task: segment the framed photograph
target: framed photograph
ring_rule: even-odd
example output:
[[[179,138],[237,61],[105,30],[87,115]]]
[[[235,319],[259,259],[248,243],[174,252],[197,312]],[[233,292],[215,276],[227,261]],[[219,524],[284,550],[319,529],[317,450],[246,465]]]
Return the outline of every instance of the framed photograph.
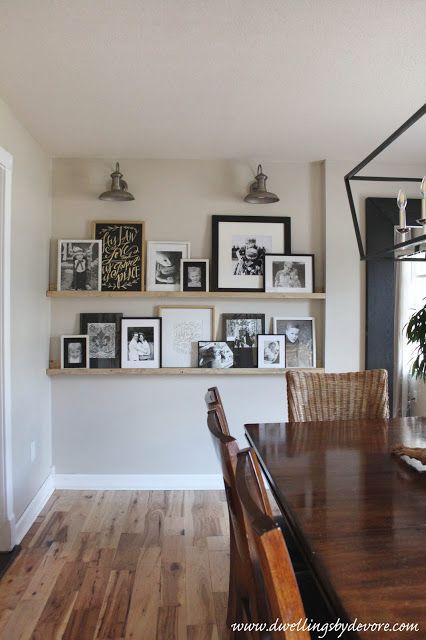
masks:
[[[215,311],[214,306],[160,306],[157,313],[162,319],[162,367],[197,367],[198,361],[198,341],[210,341],[214,339]]]
[[[249,368],[257,366],[257,335],[265,333],[265,314],[222,314],[223,326],[223,338],[232,349],[234,356],[234,368]]]
[[[181,291],[198,292],[209,291],[209,260],[205,259],[182,259],[180,265],[180,283]]]
[[[93,237],[102,241],[102,272],[101,285],[102,291],[144,291],[144,269],[145,265],[144,248],[144,223],[131,221],[94,221],[93,226]]]
[[[198,368],[212,368],[219,369],[232,368],[233,366],[234,358],[232,349],[226,342],[214,341],[200,341],[198,344]]]
[[[190,242],[165,242],[149,241],[147,244],[148,248],[147,255],[147,290],[152,291],[180,291],[180,260],[190,258]]]
[[[121,330],[121,325],[122,313],[82,313],[80,316],[80,333],[89,335],[89,352],[90,368],[120,368]]]
[[[264,292],[271,292],[294,293],[314,293],[314,254],[287,255],[281,254],[266,254],[264,257]]]
[[[161,318],[126,318],[121,319],[121,368],[161,368]]]
[[[214,291],[263,291],[263,280],[264,256],[268,253],[291,253],[291,222],[289,217],[263,216],[242,216],[212,215],[212,258],[213,262],[212,277]]]
[[[273,334],[285,335],[285,349],[286,367],[291,368],[311,368],[316,367],[315,319],[312,317],[291,318],[285,317],[273,317]]]
[[[58,240],[57,291],[101,291],[101,264],[102,242],[99,240]]]
[[[285,368],[285,341],[286,339],[284,335],[258,335],[258,368]]]
[[[89,360],[88,351],[89,335],[63,335],[61,338],[61,368],[89,368]]]

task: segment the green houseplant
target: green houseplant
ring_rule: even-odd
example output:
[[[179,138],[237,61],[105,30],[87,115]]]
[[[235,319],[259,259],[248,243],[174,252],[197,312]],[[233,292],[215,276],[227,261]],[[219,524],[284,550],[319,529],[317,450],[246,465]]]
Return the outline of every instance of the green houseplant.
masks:
[[[420,310],[413,314],[407,324],[406,331],[407,340],[409,344],[417,345],[410,373],[413,377],[421,379],[426,382],[426,304]]]

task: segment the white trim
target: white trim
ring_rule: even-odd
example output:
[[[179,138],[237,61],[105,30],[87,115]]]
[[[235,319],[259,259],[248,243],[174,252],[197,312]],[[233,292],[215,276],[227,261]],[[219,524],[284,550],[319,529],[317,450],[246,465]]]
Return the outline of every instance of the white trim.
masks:
[[[55,489],[96,490],[208,490],[223,489],[223,479],[221,474],[177,474],[169,475],[141,474],[57,474],[55,478]]]
[[[54,469],[52,468],[51,472],[30,503],[16,523],[16,544],[19,544],[22,540],[45,505],[55,489],[54,477]]]

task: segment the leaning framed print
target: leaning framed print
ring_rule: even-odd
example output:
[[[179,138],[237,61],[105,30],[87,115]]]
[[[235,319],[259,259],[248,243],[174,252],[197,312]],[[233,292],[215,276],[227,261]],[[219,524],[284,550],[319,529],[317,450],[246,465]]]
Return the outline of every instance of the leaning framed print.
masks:
[[[121,368],[161,368],[161,318],[156,317],[140,318],[130,318],[126,317],[121,319]]]
[[[144,223],[131,221],[93,221],[93,237],[102,241],[102,291],[144,291],[144,269],[145,265],[144,248]]]
[[[89,368],[89,360],[88,351],[89,335],[61,335],[61,368]]]
[[[258,354],[258,368],[285,368],[285,335],[259,335],[257,336],[258,344],[257,342]]]
[[[271,292],[294,293],[314,293],[314,254],[308,254],[288,255],[284,254],[266,254],[264,257],[264,292]]]
[[[223,338],[232,349],[234,356],[233,368],[251,368],[257,366],[257,335],[265,333],[265,314],[247,314],[241,313],[239,314],[222,314],[223,328]]]
[[[120,368],[121,328],[121,323],[122,313],[80,313],[80,333],[89,335],[89,348],[90,368]]]
[[[291,217],[261,216],[212,215],[212,259],[213,263],[212,274],[213,291],[263,291],[263,282],[264,255],[268,253],[291,253]]]
[[[147,245],[147,291],[180,291],[180,260],[190,258],[190,242],[169,242],[149,241]]]
[[[58,240],[57,287],[57,291],[101,291],[101,258],[102,244],[101,240]]]
[[[180,287],[181,291],[194,292],[205,292],[209,291],[209,259],[182,259],[180,265]]]
[[[162,367],[197,367],[198,359],[198,341],[210,341],[214,339],[215,315],[215,308],[211,306],[158,306],[158,314],[162,319]]]
[[[273,330],[274,334],[278,334],[285,335],[285,347],[286,367],[291,368],[312,368],[316,366],[315,318],[311,317],[273,317]]]

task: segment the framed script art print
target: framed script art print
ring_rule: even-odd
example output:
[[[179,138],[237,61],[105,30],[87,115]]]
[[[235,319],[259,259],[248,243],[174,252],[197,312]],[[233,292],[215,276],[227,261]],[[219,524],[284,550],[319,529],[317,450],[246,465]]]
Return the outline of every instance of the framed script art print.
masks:
[[[89,368],[88,345],[89,338],[88,335],[63,335],[61,338],[61,368]]]
[[[102,291],[143,291],[144,287],[144,222],[96,221],[93,224],[93,236],[97,239],[102,241]]]
[[[315,319],[311,317],[287,318],[289,317],[273,317],[273,330],[274,334],[278,334],[285,335],[286,368],[311,368],[316,367]]]
[[[120,354],[121,342],[120,338],[122,313],[82,313],[80,316],[80,333],[89,335],[89,348],[90,368],[120,368]]]
[[[264,292],[271,292],[294,293],[314,293],[314,254],[287,255],[281,254],[266,254],[264,257]]]
[[[102,244],[100,240],[58,240],[57,291],[101,291],[101,246]]]
[[[121,319],[121,368],[161,368],[161,318],[126,318]]]
[[[181,291],[192,292],[207,292],[209,289],[209,259],[182,259],[180,267],[181,270],[180,275],[180,283]]]
[[[198,361],[198,341],[212,341],[215,323],[215,308],[211,306],[160,306],[157,313],[162,319],[162,367],[197,367]]]
[[[213,267],[212,271],[213,291],[263,291],[263,280],[264,256],[268,253],[291,253],[291,222],[289,217],[212,215],[212,255]]]
[[[190,242],[170,242],[148,241],[147,269],[147,291],[180,291],[180,276],[181,272],[180,263],[182,259],[188,259],[190,256]]]

